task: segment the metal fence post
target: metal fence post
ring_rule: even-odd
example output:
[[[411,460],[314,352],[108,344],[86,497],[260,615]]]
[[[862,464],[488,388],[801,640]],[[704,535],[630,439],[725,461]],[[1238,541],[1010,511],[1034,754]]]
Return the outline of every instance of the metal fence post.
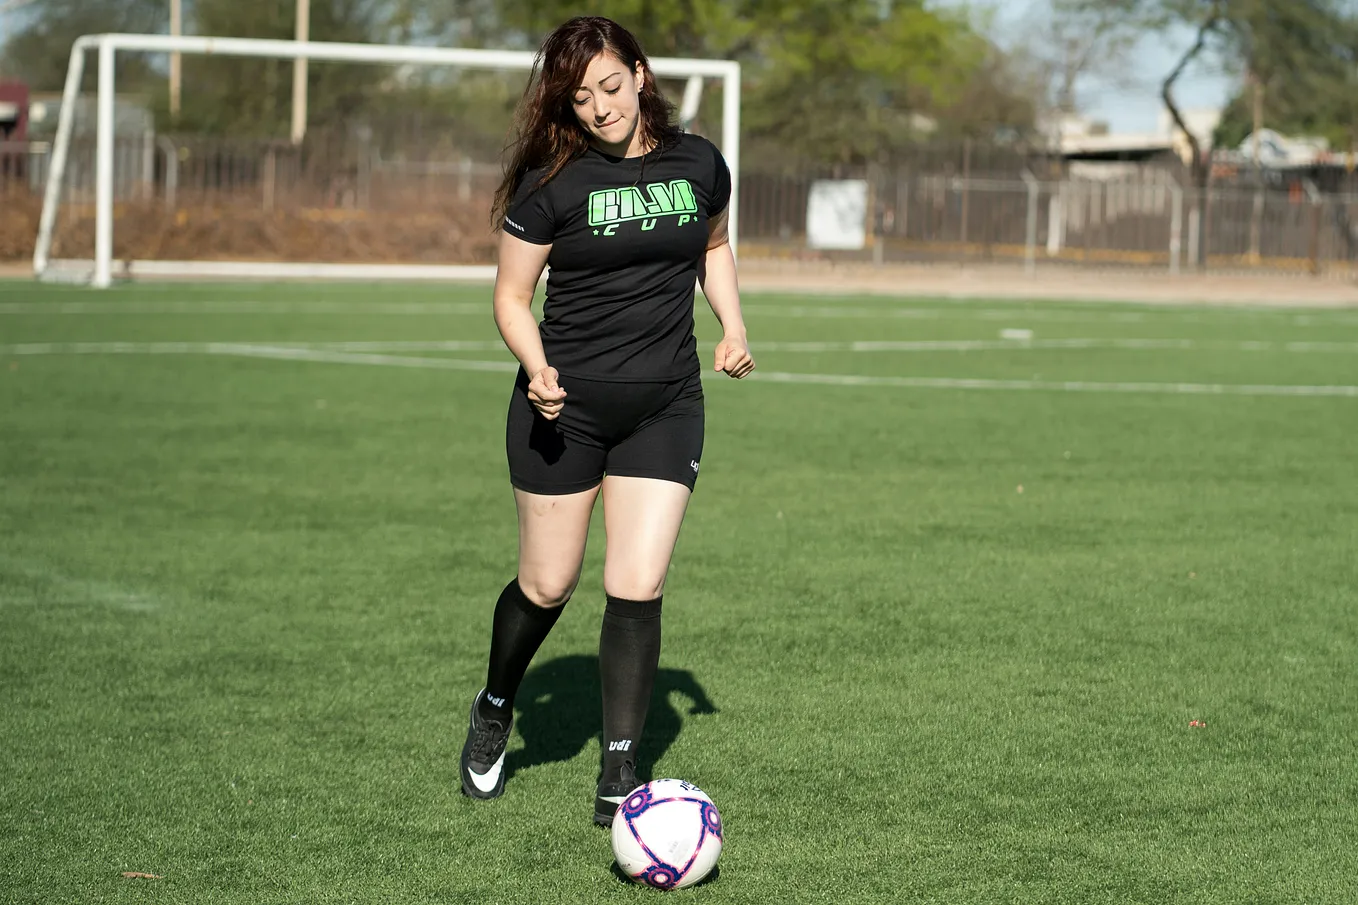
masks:
[[[142,161],[142,173],[140,194],[142,200],[149,201],[153,197],[155,176],[154,168],[155,160],[155,133],[151,130],[145,130],[143,134]]]
[[[169,210],[175,209],[177,202],[177,198],[179,163],[179,150],[166,136],[159,136],[156,143],[164,153],[166,162],[164,199],[165,207]]]
[[[1181,186],[1172,177],[1168,189],[1170,194],[1171,214],[1169,254],[1169,270],[1172,275],[1177,275],[1181,272],[1182,232],[1183,208],[1184,194]]]
[[[277,150],[271,143],[265,155],[263,178],[263,209],[267,212],[274,210],[277,179]]]
[[[1198,196],[1201,189],[1195,189],[1193,193],[1192,202],[1188,215],[1188,244],[1190,269],[1197,271],[1201,259],[1200,253],[1201,235],[1201,220]]]
[[[1325,202],[1314,182],[1307,177],[1303,183],[1310,205],[1310,233],[1308,245],[1308,251],[1311,274],[1316,275],[1321,274],[1320,251],[1320,243],[1322,216]]]
[[[1046,250],[1049,257],[1054,257],[1060,253],[1064,244],[1065,224],[1065,210],[1067,202],[1067,192],[1068,180],[1062,179],[1049,199],[1048,208],[1048,233]]]
[[[1025,257],[1025,271],[1030,275],[1035,274],[1038,213],[1038,205],[1040,189],[1040,183],[1028,168],[1024,168],[1022,176],[1028,190]]]

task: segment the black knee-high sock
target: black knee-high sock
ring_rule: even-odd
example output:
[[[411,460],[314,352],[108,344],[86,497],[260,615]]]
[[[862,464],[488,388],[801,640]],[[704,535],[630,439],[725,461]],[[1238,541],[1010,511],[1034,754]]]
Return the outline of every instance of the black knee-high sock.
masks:
[[[523,592],[516,577],[503,589],[494,611],[492,637],[486,685],[486,694],[481,703],[481,716],[507,724],[512,715],[514,698],[529,664],[561,614],[564,606],[546,608],[535,605]]]
[[[601,632],[599,657],[603,708],[603,757],[604,781],[610,781],[625,760],[636,764],[636,751],[644,725],[657,670],[661,643],[661,598],[643,602],[625,600],[608,595]]]

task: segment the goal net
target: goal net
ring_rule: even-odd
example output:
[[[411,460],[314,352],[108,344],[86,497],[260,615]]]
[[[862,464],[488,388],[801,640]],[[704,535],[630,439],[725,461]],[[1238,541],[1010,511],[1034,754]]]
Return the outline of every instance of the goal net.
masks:
[[[124,278],[480,280],[492,277],[495,241],[490,229],[490,203],[502,174],[502,153],[516,105],[534,61],[532,52],[254,39],[106,34],[82,37],[74,45],[53,139],[33,266],[38,278],[84,282],[100,288]],[[281,78],[290,81],[293,61],[306,60],[314,81],[324,82],[326,67],[360,74],[367,103],[349,112],[342,101],[292,137],[243,127],[234,134],[191,114],[195,104],[194,58],[254,59],[258,65],[241,71],[238,89],[276,99]],[[739,165],[740,67],[731,61],[652,57],[652,69],[689,130],[704,134],[721,148],[732,170],[730,233],[736,236]],[[115,76],[119,55],[183,56],[182,116],[168,122],[118,92]],[[94,104],[81,93],[93,81]],[[205,85],[223,88],[221,72]]]

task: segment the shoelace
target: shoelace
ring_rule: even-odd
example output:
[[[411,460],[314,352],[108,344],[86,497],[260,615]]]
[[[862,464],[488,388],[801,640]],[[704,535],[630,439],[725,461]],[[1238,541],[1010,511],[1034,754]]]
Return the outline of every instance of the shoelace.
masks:
[[[491,762],[497,759],[503,751],[508,737],[508,733],[503,725],[497,721],[487,720],[478,727],[471,748],[471,757],[486,762]]]
[[[638,785],[636,780],[635,769],[630,762],[624,762],[623,766],[616,777],[613,781],[603,785],[612,789],[617,789],[625,787],[628,793]]]

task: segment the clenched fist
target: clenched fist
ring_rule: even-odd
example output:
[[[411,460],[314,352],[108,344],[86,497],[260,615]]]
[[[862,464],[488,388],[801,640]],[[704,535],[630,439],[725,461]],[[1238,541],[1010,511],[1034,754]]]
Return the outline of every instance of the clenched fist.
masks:
[[[746,339],[742,336],[726,336],[717,346],[715,352],[715,370],[719,372],[723,371],[733,378],[739,379],[748,375],[756,367]]]
[[[555,420],[562,410],[567,393],[558,384],[559,373],[555,368],[547,366],[532,375],[528,388],[528,398],[545,420]]]

